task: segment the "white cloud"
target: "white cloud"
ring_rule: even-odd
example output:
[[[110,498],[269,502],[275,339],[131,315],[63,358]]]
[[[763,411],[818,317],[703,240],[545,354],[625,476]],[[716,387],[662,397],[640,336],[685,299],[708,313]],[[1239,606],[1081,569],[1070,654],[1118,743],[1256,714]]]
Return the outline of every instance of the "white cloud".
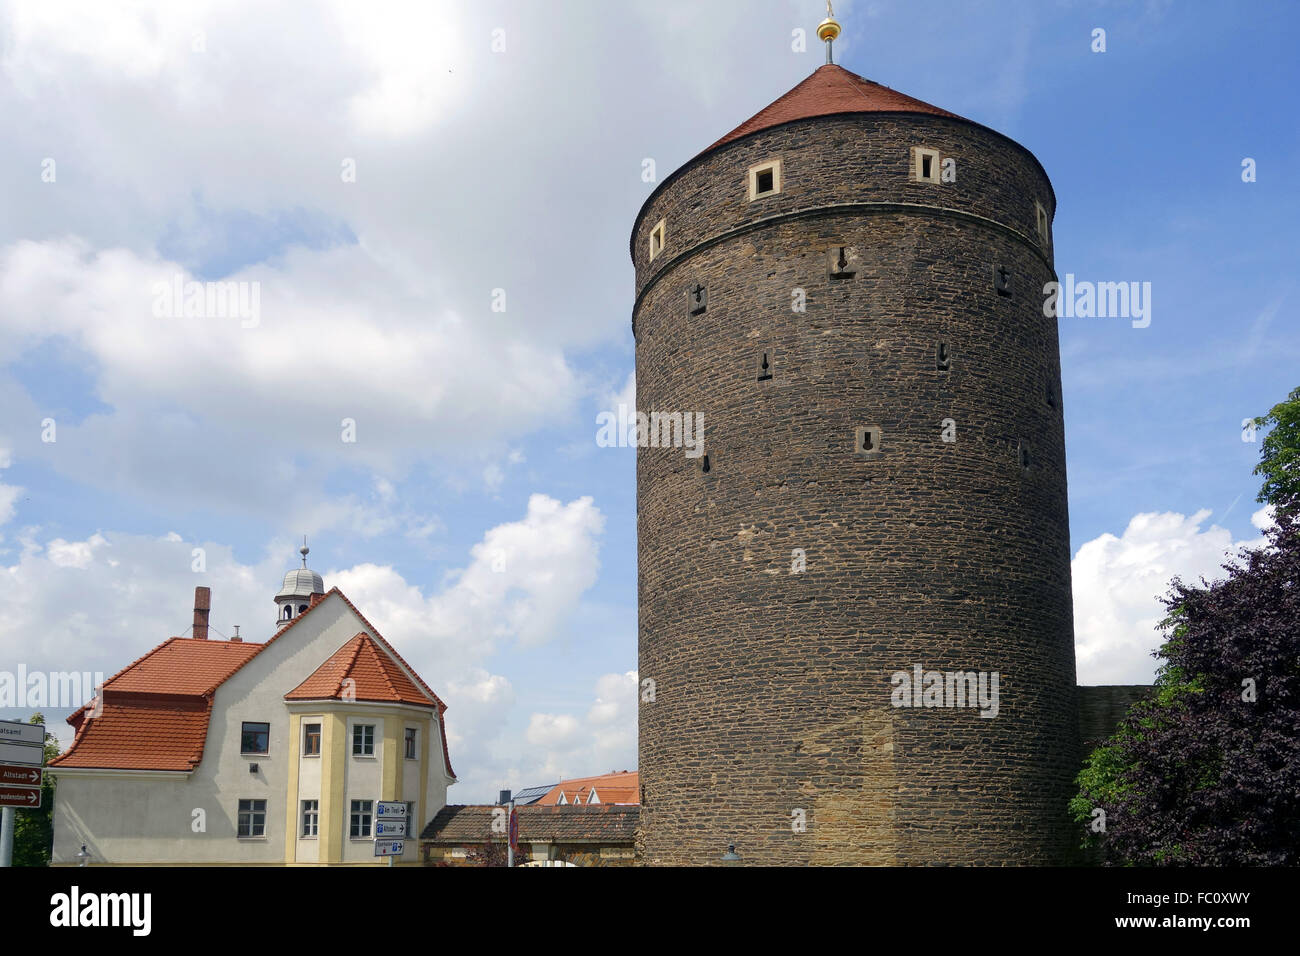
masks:
[[[1230,532],[1216,525],[1200,528],[1212,513],[1207,508],[1189,516],[1173,512],[1135,514],[1120,537],[1107,533],[1080,546],[1071,564],[1078,680],[1082,684],[1146,684],[1154,680],[1157,663],[1149,654],[1163,642],[1157,627],[1167,614],[1159,598],[1166,594],[1172,577],[1179,576],[1188,584],[1225,577],[1221,566],[1241,548],[1262,545],[1262,539],[1234,542]],[[1266,508],[1252,515],[1252,522],[1261,529],[1268,523]]]
[[[486,794],[504,773],[508,786],[544,767],[522,740],[502,736],[517,697],[509,679],[482,666],[500,642],[516,641],[537,645],[557,637],[596,576],[604,518],[589,497],[565,503],[536,493],[522,519],[489,529],[472,550],[470,565],[435,587],[412,584],[393,568],[368,563],[323,573],[327,587],[338,586],[449,705],[448,731],[454,766]],[[247,641],[265,641],[275,632],[273,596],[286,566],[282,541],[267,547],[267,558],[255,565],[241,564],[224,544],[205,543],[207,572],[192,572],[193,544],[174,532],[155,537],[103,532],[79,542],[56,538],[40,544],[37,528],[21,535],[22,553],[9,565],[0,565],[0,660],[25,664],[29,670],[117,671],[170,636],[185,634],[190,626],[193,590],[198,584],[212,587],[212,626],[226,636],[238,622]],[[576,737],[563,741],[569,749],[619,736],[626,708],[603,677],[597,704]]]
[[[89,567],[97,551],[107,547],[109,542],[98,533],[84,542],[67,542],[60,538],[53,539],[46,548],[49,560],[58,567],[84,569]],[[163,540],[169,540],[173,537],[169,535]]]
[[[16,512],[16,501],[23,490],[21,487],[0,483],[0,526],[4,525],[13,518]],[[9,468],[12,462],[12,457],[9,449],[0,446],[0,471]]]
[[[532,713],[526,735],[528,742],[535,750],[536,778],[543,781],[629,769],[636,766],[638,679],[637,671],[602,675],[596,682],[594,702],[582,719],[569,714]]]
[[[535,647],[556,638],[585,591],[595,583],[599,569],[599,539],[604,527],[604,517],[589,496],[564,504],[544,494],[531,495],[524,519],[492,527],[472,549],[469,566],[452,574],[437,592],[427,596],[392,568],[366,564],[331,573],[326,583],[339,586],[387,636],[390,629],[411,646],[414,659],[427,661],[433,673],[450,666],[455,670],[486,658],[504,640]],[[405,642],[398,649],[407,654]]]

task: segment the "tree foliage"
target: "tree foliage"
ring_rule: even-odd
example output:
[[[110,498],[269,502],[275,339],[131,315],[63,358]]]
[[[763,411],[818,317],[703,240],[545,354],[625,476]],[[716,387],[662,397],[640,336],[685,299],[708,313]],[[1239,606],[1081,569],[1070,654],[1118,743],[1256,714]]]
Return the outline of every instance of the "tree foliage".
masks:
[[[1192,586],[1175,579],[1163,601],[1168,613],[1160,628],[1166,639],[1155,655],[1160,661],[1155,696],[1134,706],[1111,738],[1091,754],[1078,778],[1079,792],[1070,806],[1076,820],[1089,827],[1098,808],[1105,812],[1105,833],[1088,832],[1086,843],[1099,848],[1106,862],[1145,865],[1300,865],[1300,472],[1300,388],[1256,422],[1275,426],[1264,442],[1258,473],[1266,477],[1258,500],[1274,505],[1277,526],[1266,531],[1266,546],[1241,552],[1236,561],[1225,565],[1226,579]]]
[[[13,858],[13,866],[48,866],[51,858],[53,835],[53,807],[55,786],[53,777],[47,773],[43,777],[41,805],[38,809],[18,809],[16,813]],[[46,763],[59,755],[58,738],[46,732],[44,740],[44,758]],[[45,719],[41,713],[34,713],[27,722],[36,725],[45,725]]]
[[[1294,510],[1300,506],[1300,387],[1293,389],[1286,400],[1274,406],[1267,415],[1254,418],[1255,425],[1263,427],[1272,426],[1261,445],[1261,459],[1253,472],[1265,479],[1257,500],[1275,505],[1278,510]]]

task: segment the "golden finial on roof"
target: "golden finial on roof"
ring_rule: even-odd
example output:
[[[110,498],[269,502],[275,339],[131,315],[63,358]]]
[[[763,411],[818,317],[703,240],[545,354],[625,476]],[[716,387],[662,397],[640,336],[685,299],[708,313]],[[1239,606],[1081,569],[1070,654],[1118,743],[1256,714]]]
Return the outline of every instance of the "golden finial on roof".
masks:
[[[841,34],[841,26],[834,18],[831,2],[827,0],[827,17],[817,27],[817,37],[826,43],[827,59],[827,64],[832,63],[832,42]]]

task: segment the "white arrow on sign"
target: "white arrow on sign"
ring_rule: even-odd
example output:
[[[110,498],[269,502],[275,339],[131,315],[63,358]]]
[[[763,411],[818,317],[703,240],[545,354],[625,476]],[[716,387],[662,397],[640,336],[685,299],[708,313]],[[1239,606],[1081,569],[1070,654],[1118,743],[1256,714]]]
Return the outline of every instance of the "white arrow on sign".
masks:
[[[26,787],[35,786],[40,786],[42,782],[42,769],[25,766],[0,764],[0,785],[6,784]]]

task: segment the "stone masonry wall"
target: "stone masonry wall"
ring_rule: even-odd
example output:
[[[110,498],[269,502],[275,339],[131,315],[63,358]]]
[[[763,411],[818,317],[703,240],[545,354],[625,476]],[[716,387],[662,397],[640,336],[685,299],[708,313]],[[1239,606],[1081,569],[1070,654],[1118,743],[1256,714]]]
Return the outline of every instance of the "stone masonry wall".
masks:
[[[747,863],[1061,863],[1078,840],[1064,810],[1079,763],[1063,428],[1056,322],[1042,315],[1043,284],[1054,279],[1049,247],[1036,234],[1034,200],[1053,213],[1052,188],[1026,151],[980,126],[935,116],[849,116],[794,123],[736,141],[694,162],[650,197],[632,236],[638,298],[634,313],[638,410],[703,412],[708,471],[680,447],[638,450],[640,677],[654,681],[654,700],[639,705],[644,861],[650,863],[715,863],[731,842]],[[970,709],[892,707],[890,675],[916,664],[933,671],[998,671],[1001,711],[991,720]],[[912,145],[957,158],[956,183],[915,183],[909,177]],[[776,197],[747,202],[747,167],[779,156],[784,190]],[[852,278],[830,278],[830,249],[843,245],[855,256]],[[648,263],[646,237],[660,217],[668,223],[665,249]],[[857,428],[881,428],[878,455],[860,455]],[[689,315],[688,288],[707,287],[706,311]],[[1009,271],[1011,296],[994,291],[994,269]],[[805,290],[806,311],[791,311],[794,289]],[[806,570],[792,574],[794,548],[806,553]],[[942,441],[943,419],[954,421],[956,442]],[[949,369],[938,369],[938,344],[948,349]],[[758,379],[765,353],[772,378]]]

